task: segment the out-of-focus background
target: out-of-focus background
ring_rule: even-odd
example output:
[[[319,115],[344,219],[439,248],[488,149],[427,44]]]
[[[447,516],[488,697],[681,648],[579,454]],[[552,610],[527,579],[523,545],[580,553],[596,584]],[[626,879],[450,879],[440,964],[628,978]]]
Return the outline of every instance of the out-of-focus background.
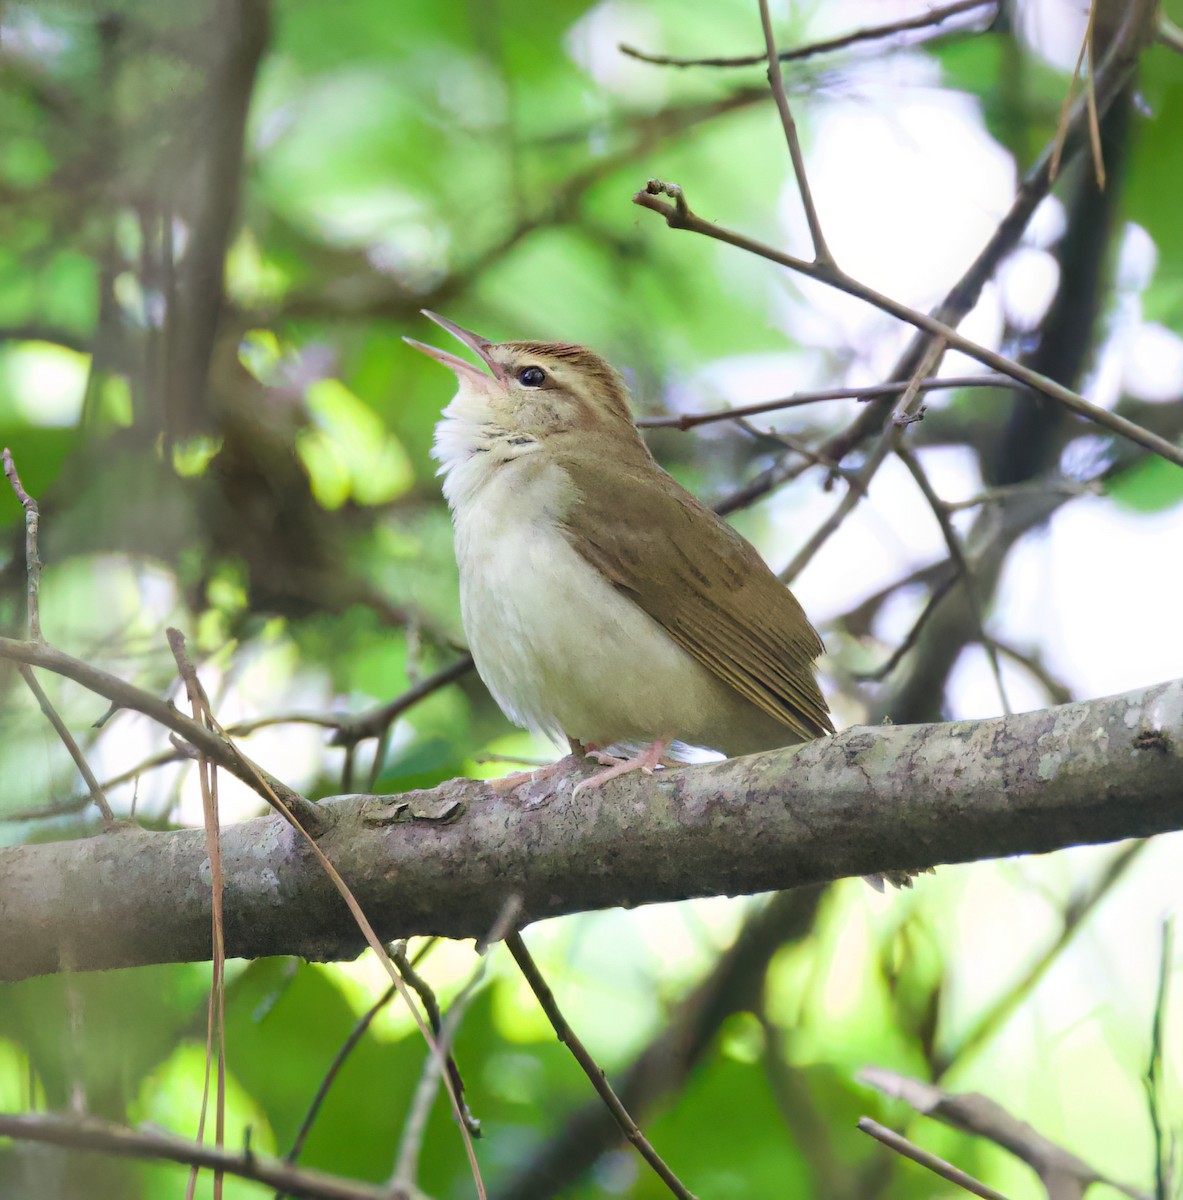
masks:
[[[454,663],[464,650],[448,519],[428,447],[452,379],[400,338],[445,339],[417,310],[436,309],[490,338],[583,341],[623,368],[640,416],[707,411],[888,378],[911,332],[876,309],[716,242],[675,231],[629,201],[650,176],[679,182],[702,216],[808,258],[808,234],[764,68],[656,66],[619,49],[691,57],[757,54],[763,45],[755,0],[443,1],[193,0],[189,3],[11,0],[0,9],[0,437],[42,508],[42,625],[59,647],[162,694],[179,695],[164,627],[183,628],[220,722],[364,713]],[[646,1129],[699,1196],[912,1197],[953,1191],[853,1129],[868,1112],[1016,1198],[1044,1194],[1032,1171],[995,1146],[916,1116],[855,1079],[870,1064],[985,1094],[1103,1172],[1145,1190],[1156,1183],[1154,1116],[1179,1138],[1183,991],[1167,992],[1165,1080],[1152,1106],[1147,1089],[1164,919],[1179,908],[1181,840],[951,868],[883,897],[856,880],[792,898],[715,900],[549,921],[527,935],[575,1027],[610,1073],[631,1071]],[[1031,395],[984,387],[935,392],[909,438],[965,545],[986,627],[979,627],[929,503],[895,458],[793,584],[828,645],[823,682],[839,723],[975,718],[1111,693],[1183,675],[1183,472]],[[996,229],[1023,174],[1054,135],[1086,22],[1083,2],[972,6],[941,24],[787,63],[784,70],[826,238],[845,270],[915,309],[939,303]],[[1174,440],[1183,429],[1183,57],[1156,45],[1099,125],[1107,185],[1099,191],[1089,154],[1075,156],[984,290],[963,331]],[[209,966],[192,965],[30,981],[0,989],[0,1107],[67,1109],[196,1132]],[[458,1046],[492,1196],[658,1196],[658,1180],[574,1117],[595,1100],[499,949],[463,1021]],[[369,956],[346,966],[233,962],[228,970],[229,1141],[284,1154],[334,1053],[386,984]],[[322,725],[270,720],[241,739],[253,758],[308,795],[421,787],[554,753],[511,727],[469,672],[347,752]],[[760,495],[731,518],[780,570],[841,501],[847,478],[815,454],[862,409],[843,400],[649,436],[660,462],[706,501],[727,504],[750,483]],[[332,1089],[300,1161],[376,1181],[390,1175],[424,1048],[397,1004],[381,1010]],[[146,718],[118,713],[76,686],[42,678],[119,810],[156,829],[202,820],[196,774]],[[0,669],[0,841],[87,836],[97,827],[70,758],[14,671]],[[184,1169],[31,1153],[0,1145],[0,1191],[18,1196],[181,1196]],[[785,49],[925,12],[924,4],[835,0],[772,8]],[[460,1141],[438,1105],[421,1148],[418,1183],[432,1197],[472,1195]],[[24,623],[23,521],[9,491],[0,494],[0,624],[19,637]],[[420,968],[446,999],[474,972],[471,945],[433,945]],[[258,812],[258,797],[223,779],[225,818]],[[877,679],[937,591],[944,595],[901,661]],[[970,359],[948,356],[942,374],[980,374]],[[870,442],[852,448],[840,469],[859,468]],[[265,1194],[231,1179],[228,1196]]]

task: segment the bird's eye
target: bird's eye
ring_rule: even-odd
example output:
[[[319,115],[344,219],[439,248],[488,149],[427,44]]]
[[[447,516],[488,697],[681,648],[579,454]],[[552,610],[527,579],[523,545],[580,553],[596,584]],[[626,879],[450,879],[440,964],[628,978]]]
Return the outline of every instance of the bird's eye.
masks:
[[[539,366],[528,366],[521,369],[518,373],[518,379],[521,384],[527,387],[536,388],[541,387],[546,380],[546,372]]]

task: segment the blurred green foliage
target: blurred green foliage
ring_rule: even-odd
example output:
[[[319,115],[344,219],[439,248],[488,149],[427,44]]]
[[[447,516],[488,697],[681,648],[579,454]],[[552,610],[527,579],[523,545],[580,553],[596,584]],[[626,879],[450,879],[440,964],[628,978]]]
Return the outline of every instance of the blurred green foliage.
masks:
[[[741,54],[759,47],[752,0],[686,6],[673,0],[501,0],[496,4],[199,0],[191,4],[9,0],[0,12],[0,433],[43,511],[43,624],[50,640],[157,693],[179,695],[163,627],[182,626],[222,723],[288,712],[362,713],[454,661],[463,648],[449,526],[428,450],[449,379],[400,338],[428,336],[419,308],[439,309],[493,337],[552,337],[589,343],[627,371],[639,412],[703,410],[810,386],[879,379],[900,338],[886,318],[853,328],[812,289],[755,258],[669,230],[628,202],[649,176],[682,181],[697,212],[780,246],[797,237],[787,157],[759,66],[733,73],[658,69],[619,55],[617,41],[673,54]],[[987,1093],[1102,1169],[1145,1189],[1153,1179],[1150,1125],[1139,1082],[1148,1049],[1159,909],[1177,892],[1179,849],[1166,841],[1111,893],[1098,883],[1111,849],[954,870],[881,900],[853,881],[830,888],[810,929],[770,947],[731,1011],[642,1120],[673,1168],[704,1198],[794,1195],[902,1200],[941,1187],[853,1130],[860,1113],[879,1117],[1017,1198],[1043,1194],[1028,1170],[986,1144],[916,1117],[855,1081],[869,1063]],[[0,1097],[4,1107],[79,1110],[194,1134],[201,1091],[208,967],[189,965],[25,981],[0,989]],[[1016,172],[1025,169],[1055,130],[1067,76],[1004,27],[889,53],[879,43],[787,71],[809,159],[824,171],[835,113],[954,105]],[[685,1018],[685,1001],[764,902],[722,900],[551,922],[528,935],[575,1026],[611,1073]],[[230,965],[227,995],[230,1142],[284,1154],[335,1054],[386,981],[369,961],[330,967],[274,961]],[[1116,281],[1078,331],[1086,360],[1118,347],[1122,313],[1178,330],[1183,317],[1183,68],[1158,47],[1141,62],[1128,155],[1113,186],[1116,234],[1096,233],[1098,274]],[[478,1150],[491,1195],[553,1194],[509,1190],[593,1094],[498,950],[458,1032],[457,1057],[485,1135]],[[300,1159],[309,1166],[376,1181],[390,1177],[425,1050],[396,1003],[376,1019],[336,1079]],[[509,726],[471,674],[408,710],[381,744],[362,743],[352,784],[393,792],[505,768],[481,758],[550,753]],[[0,840],[85,836],[95,832],[72,763],[14,674],[0,668]],[[854,607],[876,588],[869,555],[847,551],[817,560],[839,602],[821,616],[832,655],[828,687],[843,720],[920,719],[946,708],[966,639],[951,649],[922,712],[852,676],[884,660],[903,634],[880,611]],[[711,501],[784,460],[783,429],[813,446],[847,424],[854,405],[798,409],[791,420],[653,436],[662,463]],[[1041,467],[1103,482],[1105,513],[1167,520],[1183,501],[1180,470],[1061,424]],[[185,1168],[39,1155],[0,1145],[0,1195],[181,1196]],[[1013,408],[978,391],[934,396],[916,436],[925,453],[956,448],[965,495],[986,480]],[[169,747],[162,731],[124,711],[96,730],[104,705],[72,684],[42,680],[104,780]],[[342,790],[344,757],[321,728],[284,724],[250,735],[251,755],[310,796]],[[785,563],[829,504],[824,467],[736,521],[773,562]],[[192,768],[171,762],[110,789],[115,807],[159,828],[201,820]],[[459,1137],[438,1100],[422,1141],[419,1184],[432,1197],[473,1195]],[[630,1151],[611,1148],[553,1195],[664,1195]],[[0,629],[24,630],[22,513],[0,499]],[[1125,370],[1117,403],[1139,402],[1172,438],[1183,428],[1179,387],[1164,401],[1154,363]],[[835,4],[777,14],[785,46],[865,23],[869,6]],[[437,947],[422,969],[447,1001],[477,967],[470,948]],[[877,535],[899,580],[927,561],[889,503]],[[1043,978],[1021,981],[1093,889],[1098,909]],[[881,218],[890,184],[868,173],[845,218],[859,230]],[[1016,354],[1035,336],[1002,302],[999,341]],[[1151,245],[1141,272],[1113,266],[1136,226]],[[1086,171],[1069,168],[1050,222],[1069,209]],[[1038,646],[1027,662],[1037,703],[1051,695]],[[226,816],[256,811],[256,797],[226,785]],[[228,1180],[227,1196],[261,1196],[262,1188]],[[1180,1064],[1169,1059],[1175,1128]],[[988,1036],[968,1049],[962,1039],[983,1020]],[[1043,233],[1039,253],[1069,253]]]

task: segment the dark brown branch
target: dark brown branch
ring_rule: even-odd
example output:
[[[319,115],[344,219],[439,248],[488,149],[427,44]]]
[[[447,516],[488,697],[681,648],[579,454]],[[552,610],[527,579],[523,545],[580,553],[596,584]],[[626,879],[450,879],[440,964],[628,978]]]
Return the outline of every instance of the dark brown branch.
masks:
[[[762,30],[765,42],[769,84],[777,107],[790,155],[795,178],[807,221],[814,253],[814,261],[819,264],[833,264],[834,260],[825,240],[808,181],[795,123],[785,89],[770,16],[768,0],[758,0]]]
[[[733,1013],[757,1009],[768,966],[781,946],[799,943],[812,929],[824,888],[816,887],[780,892],[748,915],[733,944],[717,958],[711,969],[677,1005],[651,1042],[615,1080],[618,1093],[630,1112],[640,1120],[682,1089],[689,1077],[713,1046],[719,1029]],[[600,1157],[621,1143],[620,1129],[600,1101],[594,1099],[556,1122],[556,1133],[533,1154],[496,1193],[496,1200],[544,1200],[572,1189]]]
[[[1001,1147],[1032,1167],[1052,1200],[1081,1200],[1086,1189],[1093,1183],[1104,1183],[1134,1200],[1150,1200],[1145,1194],[1103,1175],[1081,1159],[1041,1135],[1029,1125],[1013,1116],[986,1096],[976,1093],[948,1093],[930,1084],[880,1068],[867,1068],[858,1075],[861,1080],[887,1095],[902,1100],[921,1113],[952,1127],[984,1138]]]
[[[290,1194],[320,1200],[389,1200],[388,1193],[365,1183],[352,1181],[307,1168],[301,1168],[245,1150],[237,1154],[162,1133],[137,1131],[92,1118],[76,1118],[41,1113],[19,1114],[0,1113],[0,1135],[18,1140],[52,1144],[75,1150],[96,1152],[134,1159],[162,1160],[215,1170],[278,1188]]]
[[[1183,449],[1126,418],[1096,405],[1058,382],[968,338],[936,318],[911,308],[829,265],[815,263],[792,256],[699,217],[688,206],[680,189],[673,185],[652,179],[644,190],[635,194],[634,203],[660,214],[671,228],[701,234],[768,260],[854,296],[936,338],[943,339],[949,349],[956,350],[1054,400],[1081,417],[1122,436],[1177,465],[1183,466]],[[664,195],[675,196],[674,204],[660,198]]]
[[[560,1042],[567,1046],[625,1136],[674,1196],[682,1200],[695,1200],[694,1196],[665,1162],[639,1128],[609,1083],[603,1070],[596,1062],[566,1021],[549,986],[534,962],[519,933],[513,932],[506,937],[506,945],[551,1024]]]
[[[856,1127],[897,1153],[925,1167],[929,1170],[959,1187],[986,1200],[1008,1200],[1005,1196],[932,1153],[924,1150],[890,1129],[867,1117],[861,1117]]]
[[[788,397],[711,412],[673,414],[638,418],[636,425],[641,428],[676,428],[683,431],[705,424],[729,420],[735,420],[828,401],[848,399],[863,401],[892,398],[901,394],[908,385],[905,380],[889,383],[855,387],[842,387],[794,394]],[[923,392],[959,388],[980,387],[1014,389],[1014,381],[998,375],[969,376],[927,377],[918,381],[918,389]]]
[[[380,1011],[390,1003],[397,994],[397,988],[392,984],[386,990],[357,1021],[335,1056],[321,1080],[289,1150],[284,1157],[284,1163],[293,1164],[298,1160],[308,1135],[332,1086],[345,1062],[361,1040]],[[282,1191],[277,1194],[276,1200],[282,1200],[287,1193]]]
[[[957,2],[934,8],[918,16],[875,26],[864,27],[837,37],[778,52],[779,62],[795,61],[846,48],[864,42],[882,40],[906,32],[936,26],[956,16],[986,7],[994,7],[998,0],[957,0]],[[708,58],[685,58],[647,53],[626,44],[620,44],[618,48],[624,54],[649,64],[679,67],[740,67],[757,65],[767,60],[765,54]]]
[[[397,717],[434,692],[466,675],[474,666],[471,654],[465,653],[453,663],[425,678],[391,701],[354,717],[341,718],[337,723],[337,730],[330,744],[349,746],[368,738],[381,737]]]

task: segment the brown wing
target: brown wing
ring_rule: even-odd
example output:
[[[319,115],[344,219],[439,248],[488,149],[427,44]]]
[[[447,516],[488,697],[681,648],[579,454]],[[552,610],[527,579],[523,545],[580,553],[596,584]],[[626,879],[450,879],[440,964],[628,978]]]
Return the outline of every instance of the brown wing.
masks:
[[[571,453],[561,458],[578,495],[565,520],[564,530],[572,546],[651,616],[689,653],[748,699],[804,739],[834,732],[826,706],[815,679],[813,663],[824,647],[792,593],[773,574],[750,543],[651,462],[605,464],[585,454]]]

